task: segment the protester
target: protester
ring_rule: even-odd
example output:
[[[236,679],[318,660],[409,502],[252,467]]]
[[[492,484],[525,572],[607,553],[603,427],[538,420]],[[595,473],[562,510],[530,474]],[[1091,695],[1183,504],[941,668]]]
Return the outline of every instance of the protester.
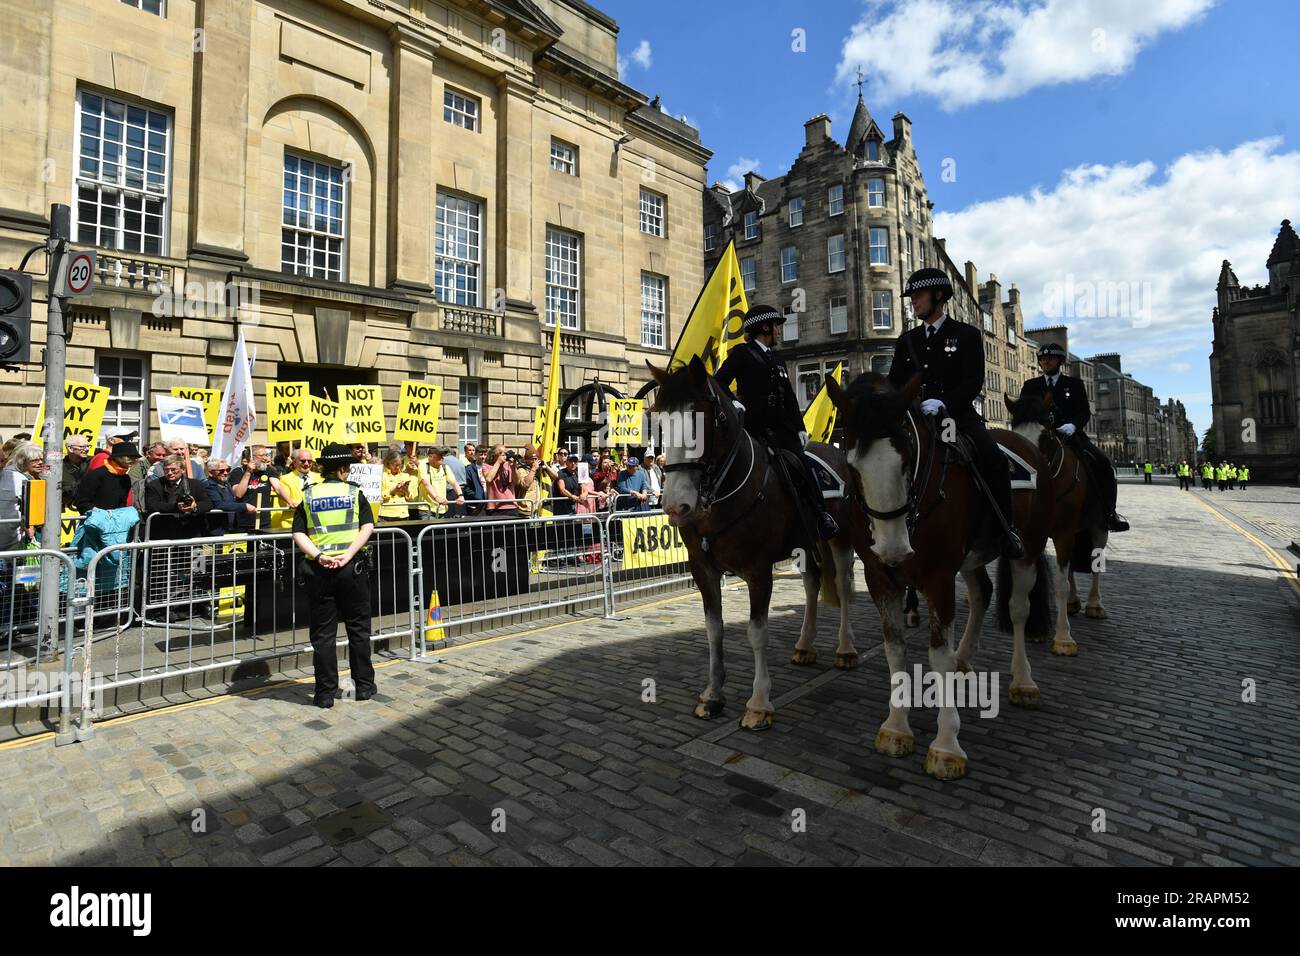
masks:
[[[526,446],[522,459],[515,460],[514,477],[514,493],[518,501],[518,511],[520,515],[526,517],[539,514],[542,506],[542,490],[538,476],[543,462],[538,458],[535,447],[530,444]]]
[[[253,445],[245,449],[245,463],[229,473],[229,484],[237,501],[252,507],[236,514],[235,526],[237,530],[246,533],[268,529],[271,525],[271,510],[274,500],[274,486],[278,484],[279,470],[273,463],[269,449],[264,445]]]
[[[370,463],[372,459],[371,453],[369,447],[364,443],[354,443],[350,445],[350,451],[354,461],[361,464]]]
[[[629,455],[625,463],[625,470],[620,473],[616,485],[618,493],[617,511],[649,511],[649,502],[650,486],[645,474],[639,467],[635,456]]]
[[[106,437],[105,448],[97,453],[92,457],[88,466],[88,470],[102,468],[111,455],[113,448],[119,443],[129,443],[133,445],[138,441],[138,432],[132,429],[118,428]]]
[[[592,478],[598,488],[601,480],[607,480],[612,484],[618,480],[618,471],[612,458],[607,454],[602,454],[599,468],[593,473]]]
[[[460,486],[466,501],[464,511],[466,515],[477,515],[482,513],[487,494],[480,461],[481,454],[473,443],[465,443],[465,457],[460,460],[466,477]]]
[[[515,501],[514,456],[501,444],[496,444],[487,455],[487,460],[482,469],[482,476],[486,489],[487,510],[488,514],[499,517],[513,517],[518,515],[519,510]]]
[[[455,457],[452,449],[441,446],[433,446],[429,449],[426,462],[420,464],[418,474],[421,500],[426,503],[435,516],[444,518],[451,510],[450,506],[461,507],[466,503],[461,487],[452,473],[448,463]]]
[[[109,456],[102,467],[89,469],[80,482],[74,502],[76,510],[85,515],[95,508],[110,510],[127,506],[132,483],[128,473],[131,467],[140,457],[135,445],[129,442],[119,442],[114,444]]]
[[[10,459],[14,450],[25,441],[16,436],[4,442],[0,447],[0,468],[4,467]]]
[[[88,471],[89,455],[89,440],[83,435],[72,435],[66,441],[65,446],[66,450],[63,462],[60,492],[64,511],[73,508],[77,487]]]
[[[655,462],[655,455],[646,452],[642,459],[642,469],[649,485],[650,495],[647,503],[652,508],[658,506],[662,495],[662,482],[663,476]]]
[[[467,479],[467,473],[466,466],[453,447],[444,446],[443,462],[449,473],[463,493]]]
[[[190,454],[190,458],[203,468],[206,471],[210,455],[210,448],[206,446],[194,445],[192,444],[188,446]]]
[[[272,526],[274,531],[287,531],[292,529],[294,510],[302,503],[304,491],[317,479],[312,470],[315,461],[313,452],[306,448],[299,448],[292,453],[292,470],[271,483],[279,502],[277,506],[278,510],[273,515]]]
[[[196,482],[202,482],[206,476],[203,464],[191,458],[190,445],[178,439],[174,439],[165,443],[167,454],[181,458],[184,476]],[[161,477],[163,473],[163,462],[159,462],[150,469],[150,474],[154,477]]]
[[[185,474],[187,462],[185,455],[169,454],[162,463],[163,473],[158,480],[147,482],[145,486],[145,508],[148,515],[157,515],[150,526],[150,538],[155,539],[190,539],[204,536],[207,526],[207,515],[213,508],[204,486],[204,481],[192,479]]]
[[[568,455],[566,450],[561,449],[559,455],[561,459],[559,468],[548,468],[552,481],[552,499],[550,509],[554,515],[573,515],[576,510],[576,505],[582,494],[582,484],[578,475],[578,459]]]
[[[292,457],[293,451],[291,442],[279,442],[276,446],[276,452],[272,459],[272,463],[280,473],[286,473],[293,470],[293,464]]]
[[[228,481],[232,470],[225,460],[217,459],[208,461],[208,474],[202,486],[211,504],[209,529],[212,533],[223,534],[241,530],[239,520],[244,517],[251,517],[257,510],[254,504],[241,501]]]
[[[149,472],[153,467],[160,464],[167,454],[166,446],[161,442],[155,442],[148,447],[145,457],[134,463],[128,475],[134,482],[147,477],[153,477]]]
[[[379,518],[389,520],[400,520],[412,517],[411,510],[412,504],[418,501],[420,496],[419,479],[413,462],[404,462],[403,457],[398,451],[390,449],[385,454],[383,460],[384,469],[381,481],[381,506],[379,510]]]
[[[14,447],[7,463],[0,472],[0,551],[20,549],[28,541],[34,540],[36,535],[36,525],[24,526],[22,510],[25,484],[38,476],[43,454],[42,449],[33,443],[21,442]],[[12,582],[0,581],[0,585],[10,586]]]

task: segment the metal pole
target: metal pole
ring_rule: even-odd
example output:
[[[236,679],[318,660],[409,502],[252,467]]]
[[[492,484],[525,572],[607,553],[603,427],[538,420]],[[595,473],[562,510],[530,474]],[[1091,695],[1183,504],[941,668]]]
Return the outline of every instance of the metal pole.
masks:
[[[70,206],[56,203],[50,207],[50,264],[48,275],[47,336],[44,360],[45,368],[45,390],[43,432],[46,491],[46,512],[41,541],[43,549],[58,551],[60,547],[62,501],[61,488],[64,453],[64,380],[66,376],[66,337],[63,299],[53,294],[70,237]],[[57,641],[58,624],[60,570],[58,562],[42,558],[38,638],[41,644]],[[70,596],[74,583],[70,577],[68,584]]]

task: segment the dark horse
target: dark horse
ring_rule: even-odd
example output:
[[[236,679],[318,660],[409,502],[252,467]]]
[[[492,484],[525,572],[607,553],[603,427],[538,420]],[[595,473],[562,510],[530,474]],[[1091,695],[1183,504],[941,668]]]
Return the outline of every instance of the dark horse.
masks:
[[[1048,415],[1053,397],[1048,391],[1040,401],[1030,397],[1016,400],[1003,396],[1012,417],[1012,431],[1035,444],[1046,460],[1055,497],[1054,518],[1050,534],[1055,548],[1058,569],[1057,590],[1057,622],[1051,650],[1058,655],[1075,656],[1079,648],[1071,634],[1068,615],[1078,613],[1079,601],[1074,589],[1073,571],[1078,568],[1091,568],[1092,582],[1086,617],[1105,617],[1099,594],[1099,570],[1095,558],[1106,545],[1109,533],[1105,505],[1092,494],[1087,468],[1080,455],[1069,442],[1063,441],[1049,423]]]
[[[926,771],[939,779],[956,779],[966,773],[967,757],[957,738],[960,725],[954,692],[975,648],[993,589],[985,566],[1000,555],[1001,537],[995,517],[978,488],[967,460],[944,441],[945,424],[923,415],[916,403],[921,378],[915,376],[900,392],[882,375],[866,372],[844,390],[831,380],[826,385],[844,426],[848,461],[861,483],[860,497],[871,520],[872,545],[864,561],[868,589],[880,613],[891,681],[898,692],[891,694],[889,715],[876,734],[876,750],[897,757],[911,753],[915,742],[907,719],[912,692],[907,691],[902,592],[909,583],[924,593],[929,608],[930,668],[946,689],[939,703],[938,733],[927,754]],[[1030,706],[1038,702],[1039,690],[1033,683],[1024,646],[1025,626],[1033,609],[1042,617],[1048,591],[1035,585],[1051,519],[1052,493],[1042,486],[1013,494],[1015,517],[1026,555],[1011,564],[1012,589],[1005,599],[1015,626],[1010,702]],[[955,577],[960,572],[967,584],[970,612],[959,651],[954,653],[952,633],[956,599]],[[1042,473],[1045,463],[1031,442],[1009,432],[995,430],[992,437]]]
[[[709,680],[693,711],[698,718],[711,718],[723,713],[725,673],[722,650],[721,575],[735,574],[747,582],[750,602],[748,637],[754,657],[753,690],[739,725],[752,731],[770,728],[774,718],[766,656],[768,611],[772,592],[774,563],[793,558],[805,584],[805,617],[794,662],[811,663],[817,658],[814,644],[819,587],[828,603],[841,610],[835,666],[845,669],[856,666],[858,660],[848,616],[853,594],[853,553],[856,545],[864,554],[868,545],[866,523],[859,507],[845,507],[846,501],[828,501],[842,534],[820,546],[808,538],[793,493],[785,484],[768,449],[745,431],[730,394],[709,375],[701,359],[695,358],[687,365],[671,372],[649,366],[658,384],[655,407],[666,460],[663,509],[670,523],[679,528],[689,556],[689,567],[702,596],[710,655]],[[853,485],[844,455],[832,446],[815,443],[808,446],[838,471],[849,489]]]

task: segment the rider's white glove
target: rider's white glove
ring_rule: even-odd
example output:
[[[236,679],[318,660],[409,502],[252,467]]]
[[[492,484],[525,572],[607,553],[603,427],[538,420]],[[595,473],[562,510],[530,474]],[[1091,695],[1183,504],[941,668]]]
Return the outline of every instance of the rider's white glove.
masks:
[[[1075,433],[1076,429],[1075,425],[1071,423],[1066,423],[1057,427],[1057,431],[1065,437],[1070,437]]]
[[[806,447],[808,443],[809,439],[809,434],[805,431],[800,431],[798,435],[801,445]]]
[[[936,399],[927,399],[922,401],[921,408],[924,415],[938,415],[945,407],[943,401]]]

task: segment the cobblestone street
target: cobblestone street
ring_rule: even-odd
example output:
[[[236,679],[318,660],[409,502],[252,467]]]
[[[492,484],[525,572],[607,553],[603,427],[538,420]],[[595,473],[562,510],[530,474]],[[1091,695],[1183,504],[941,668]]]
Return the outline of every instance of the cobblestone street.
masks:
[[[310,706],[310,679],[99,724],[89,742],[57,748],[47,739],[0,747],[0,864],[124,865],[659,864],[1300,864],[1300,607],[1288,537],[1300,522],[1300,489],[1278,487],[1218,494],[1124,481],[1119,503],[1135,530],[1113,537],[1102,588],[1108,620],[1071,619],[1079,656],[1055,658],[1042,643],[1028,648],[1043,704],[1031,712],[1006,703],[1011,641],[989,622],[976,666],[1003,672],[1001,710],[992,720],[964,711],[961,741],[971,760],[967,779],[941,784],[924,774],[924,750],[936,731],[933,711],[914,709],[915,755],[888,759],[872,749],[889,688],[876,611],[861,589],[853,613],[861,667],[848,673],[834,670],[832,617],[822,610],[818,664],[804,669],[788,663],[802,610],[802,586],[783,578],[773,599],[770,654],[777,714],[772,731],[753,735],[736,726],[752,677],[743,586],[727,591],[728,710],[711,724],[690,716],[708,663],[699,600],[693,593],[630,611],[623,619],[576,618],[443,651],[435,664],[390,661],[379,669],[379,697],[321,712]],[[919,629],[909,639],[909,663],[924,662],[925,638]],[[1257,702],[1241,701],[1247,678],[1256,686]],[[1105,810],[1106,832],[1093,832],[1096,810]],[[655,702],[642,702],[645,680],[654,681]]]

